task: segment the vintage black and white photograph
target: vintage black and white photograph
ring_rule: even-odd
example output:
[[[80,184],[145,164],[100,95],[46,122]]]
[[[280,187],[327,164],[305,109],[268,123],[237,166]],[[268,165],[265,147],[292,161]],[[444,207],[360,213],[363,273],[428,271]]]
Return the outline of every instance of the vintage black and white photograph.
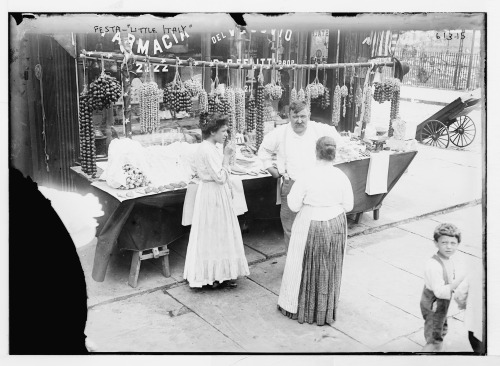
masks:
[[[192,354],[421,354],[488,355],[486,268],[486,13],[222,13],[86,13],[9,13],[9,348],[9,354],[187,353]]]

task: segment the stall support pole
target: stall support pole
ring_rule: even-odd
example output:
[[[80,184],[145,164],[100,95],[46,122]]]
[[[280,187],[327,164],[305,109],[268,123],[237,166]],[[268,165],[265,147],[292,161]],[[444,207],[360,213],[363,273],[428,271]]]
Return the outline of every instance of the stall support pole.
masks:
[[[202,60],[206,62],[210,62],[211,60],[211,43],[210,34],[202,35],[201,49],[202,59]],[[210,93],[211,79],[211,70],[212,69],[208,68],[203,76],[204,80],[205,90]]]

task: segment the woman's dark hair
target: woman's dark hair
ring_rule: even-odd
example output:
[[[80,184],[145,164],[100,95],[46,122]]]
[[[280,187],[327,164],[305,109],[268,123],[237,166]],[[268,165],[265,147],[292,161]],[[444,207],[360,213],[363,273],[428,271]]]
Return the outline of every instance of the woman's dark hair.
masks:
[[[318,159],[329,161],[333,161],[335,159],[336,151],[336,145],[335,141],[332,137],[328,136],[324,136],[319,139],[318,140],[316,144],[316,155]]]
[[[227,116],[219,113],[213,113],[215,114],[208,115],[206,119],[200,122],[200,126],[202,133],[203,140],[209,138],[212,132],[215,133],[221,128],[228,125],[229,120]]]

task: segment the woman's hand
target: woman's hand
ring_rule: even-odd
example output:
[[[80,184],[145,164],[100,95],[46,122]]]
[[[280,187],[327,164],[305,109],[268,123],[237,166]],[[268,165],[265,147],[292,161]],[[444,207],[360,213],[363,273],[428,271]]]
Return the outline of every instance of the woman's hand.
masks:
[[[224,148],[224,155],[229,157],[233,155],[235,152],[235,146],[233,142],[228,142]]]

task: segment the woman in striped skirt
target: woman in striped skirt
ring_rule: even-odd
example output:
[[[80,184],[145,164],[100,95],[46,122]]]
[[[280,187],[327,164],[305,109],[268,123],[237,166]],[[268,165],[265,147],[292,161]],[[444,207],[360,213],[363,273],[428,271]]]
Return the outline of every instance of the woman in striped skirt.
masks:
[[[353,193],[351,184],[347,176],[339,169],[333,166],[336,148],[333,138],[325,136],[318,140],[316,146],[317,163],[307,173],[297,179],[288,196],[288,204],[291,210],[298,213],[293,225],[290,243],[278,301],[278,308],[285,315],[302,323],[311,323],[315,322],[319,325],[330,324],[335,321],[340,289],[342,270],[347,234],[347,222],[346,215],[353,207]]]

